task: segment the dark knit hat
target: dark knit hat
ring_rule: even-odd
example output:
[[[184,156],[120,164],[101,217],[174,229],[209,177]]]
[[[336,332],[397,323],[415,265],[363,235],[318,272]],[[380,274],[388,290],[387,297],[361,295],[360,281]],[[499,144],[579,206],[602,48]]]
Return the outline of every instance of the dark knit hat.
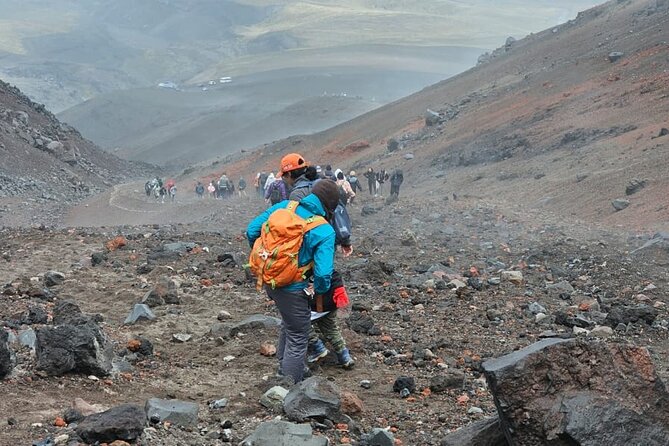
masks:
[[[338,187],[336,183],[330,180],[323,179],[316,182],[312,189],[312,193],[318,197],[327,212],[334,212],[339,202],[340,197]]]

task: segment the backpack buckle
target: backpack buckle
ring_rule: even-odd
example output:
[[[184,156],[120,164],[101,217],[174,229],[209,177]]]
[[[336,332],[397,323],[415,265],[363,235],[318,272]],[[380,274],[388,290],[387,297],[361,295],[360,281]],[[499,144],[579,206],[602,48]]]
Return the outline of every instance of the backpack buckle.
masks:
[[[269,257],[271,253],[266,250],[262,250],[264,251],[258,253],[259,257],[264,261],[266,261]]]

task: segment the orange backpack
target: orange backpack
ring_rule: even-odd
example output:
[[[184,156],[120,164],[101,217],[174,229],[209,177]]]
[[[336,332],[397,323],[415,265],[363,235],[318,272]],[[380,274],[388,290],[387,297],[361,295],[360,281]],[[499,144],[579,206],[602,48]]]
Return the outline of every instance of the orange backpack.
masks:
[[[302,267],[298,266],[298,254],[302,245],[304,235],[311,230],[328,222],[321,216],[314,216],[304,219],[296,214],[298,202],[290,201],[287,207],[274,211],[262,226],[260,236],[255,242],[250,255],[249,262],[250,269],[257,278],[257,288],[261,289],[262,285],[266,284],[274,288],[286,286],[306,279],[305,274],[314,264],[309,264]]]

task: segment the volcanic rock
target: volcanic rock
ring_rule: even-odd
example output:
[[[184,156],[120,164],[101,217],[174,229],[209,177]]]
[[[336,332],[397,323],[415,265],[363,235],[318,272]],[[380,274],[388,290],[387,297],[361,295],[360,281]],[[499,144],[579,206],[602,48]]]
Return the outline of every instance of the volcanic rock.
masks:
[[[341,405],[339,388],[333,383],[321,377],[311,377],[299,383],[291,388],[284,400],[284,410],[289,419],[296,421],[304,421],[310,418],[323,418],[333,420],[339,419]]]
[[[630,205],[630,201],[625,199],[619,198],[614,200],[611,203],[614,208],[616,211],[620,211],[625,209]]]
[[[571,446],[575,445],[590,446],[606,444],[640,444],[654,446],[669,444],[669,394],[655,371],[649,353],[645,348],[619,344],[609,344],[599,341],[545,339],[511,354],[484,362],[483,367],[498,410],[503,431],[509,444]]]
[[[401,376],[394,381],[393,387],[393,392],[400,392],[404,389],[407,389],[411,393],[415,392],[416,387],[415,380],[413,377]]]
[[[260,403],[265,407],[271,410],[274,410],[278,412],[281,412],[283,408],[283,402],[287,394],[288,394],[288,390],[280,386],[274,386],[264,393],[260,399]]]
[[[307,424],[296,424],[284,421],[275,420],[261,423],[255,431],[248,437],[241,442],[240,446],[327,446],[329,443],[326,437],[313,436],[311,426]]]
[[[124,322],[125,326],[126,325],[134,324],[141,320],[153,320],[157,317],[155,315],[147,305],[143,304],[135,304],[132,310]]]
[[[36,354],[37,360],[37,368],[44,371],[50,375],[56,376],[71,372],[75,372],[100,376],[106,376],[111,372],[112,368],[113,347],[99,327],[93,324],[83,325],[63,325],[55,327],[43,327],[37,330]]]
[[[105,442],[109,443],[119,440],[124,440],[133,441],[140,437],[143,431],[147,417],[141,407],[136,405],[126,404],[111,409],[105,412],[91,415],[86,418],[77,425],[76,432],[82,439],[88,443]]]
[[[387,430],[379,428],[374,428],[370,434],[364,435],[362,439],[364,444],[368,446],[394,446],[395,442],[394,435]]]
[[[615,327],[619,324],[626,324],[639,322],[641,321],[651,326],[657,317],[658,310],[651,306],[642,304],[641,305],[631,306],[616,306],[612,308],[607,315],[605,323],[611,327]]]
[[[151,290],[146,293],[141,302],[143,304],[145,304],[152,308],[166,304],[180,304],[181,302],[178,294],[178,290],[176,282],[168,278],[162,278]]]
[[[518,271],[502,271],[501,276],[502,280],[510,282],[516,285],[522,285],[524,278],[522,272]]]
[[[634,178],[636,179],[632,179],[626,187],[625,193],[629,196],[634,194],[645,187],[647,183],[647,180],[642,180],[638,179]]]
[[[441,375],[433,376],[430,381],[430,390],[435,393],[442,393],[450,389],[462,389],[465,379],[465,375],[463,371],[453,369],[455,370],[449,370],[446,375]]]
[[[56,271],[47,271],[44,276],[44,282],[45,286],[50,287],[62,284],[65,280],[65,276],[63,273]]]
[[[618,51],[609,53],[608,58],[611,63],[615,62],[621,59],[624,55],[624,53],[622,52],[616,52]]]
[[[198,404],[194,403],[177,400],[168,400],[155,398],[151,398],[146,402],[145,409],[147,418],[153,423],[169,422],[184,427],[196,426],[197,422],[199,408]]]

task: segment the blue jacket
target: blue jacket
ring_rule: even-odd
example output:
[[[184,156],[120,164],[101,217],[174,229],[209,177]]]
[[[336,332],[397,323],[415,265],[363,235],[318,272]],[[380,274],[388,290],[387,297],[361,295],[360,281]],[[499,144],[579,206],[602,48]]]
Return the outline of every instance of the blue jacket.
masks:
[[[298,265],[301,267],[313,262],[314,290],[316,294],[324,294],[331,288],[331,279],[334,269],[335,243],[335,232],[331,225],[323,224],[311,230],[306,233],[298,255]],[[246,234],[251,247],[259,236],[263,225],[275,210],[287,207],[289,201],[285,200],[269,208],[249,223]],[[316,195],[311,194],[301,200],[296,210],[297,215],[306,219],[314,215],[326,216],[325,209]],[[308,282],[299,281],[283,288],[290,291],[300,291],[308,286]]]

